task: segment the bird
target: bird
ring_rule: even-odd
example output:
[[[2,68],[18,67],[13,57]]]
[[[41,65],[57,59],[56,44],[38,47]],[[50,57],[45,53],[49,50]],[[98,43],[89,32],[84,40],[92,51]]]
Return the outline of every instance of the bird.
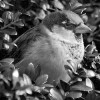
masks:
[[[16,44],[17,44],[18,48],[19,49],[15,50],[12,56],[16,59],[15,60],[16,65],[23,74],[27,69],[29,63],[33,63],[35,67],[36,66],[39,65],[41,70],[40,74],[42,75],[47,74],[48,76],[48,80],[47,82],[52,84],[54,81],[59,82],[62,80],[66,82],[68,82],[72,79],[67,71],[69,69],[73,70],[73,72],[76,72],[78,67],[77,67],[81,62],[83,60],[84,54],[84,48],[83,33],[87,33],[91,31],[91,29],[86,25],[84,23],[82,19],[79,15],[74,12],[70,10],[63,10],[61,11],[56,11],[49,14],[43,19],[41,23],[30,29],[20,36],[13,42]],[[66,64],[66,68],[65,66]]]

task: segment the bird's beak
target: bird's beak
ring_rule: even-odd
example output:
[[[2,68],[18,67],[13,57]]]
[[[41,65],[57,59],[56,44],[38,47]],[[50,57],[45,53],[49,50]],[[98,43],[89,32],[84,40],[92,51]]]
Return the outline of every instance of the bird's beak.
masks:
[[[75,33],[88,33],[92,31],[88,26],[83,23],[82,23],[77,27],[75,29]]]

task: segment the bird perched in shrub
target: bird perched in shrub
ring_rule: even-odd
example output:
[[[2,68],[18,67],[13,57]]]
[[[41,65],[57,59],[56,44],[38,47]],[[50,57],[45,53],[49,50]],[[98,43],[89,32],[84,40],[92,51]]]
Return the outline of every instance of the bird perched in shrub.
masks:
[[[13,55],[14,58],[15,56],[15,62],[18,62],[17,65],[19,67],[19,71],[26,72],[29,63],[33,63],[35,66],[38,65],[39,65],[41,69],[41,73],[39,74],[48,74],[49,78],[48,79],[48,83],[52,83],[55,79],[55,81],[59,81],[61,79],[64,81],[68,82],[71,79],[67,71],[69,68],[75,72],[77,69],[77,65],[82,61],[84,54],[84,46],[82,34],[90,31],[90,28],[84,24],[83,20],[80,17],[80,16],[73,12],[68,10],[69,11],[62,11],[54,12],[46,16],[41,23],[28,31],[22,35],[16,40],[14,41],[18,46],[18,48]],[[67,65],[66,70],[65,69],[64,65]]]

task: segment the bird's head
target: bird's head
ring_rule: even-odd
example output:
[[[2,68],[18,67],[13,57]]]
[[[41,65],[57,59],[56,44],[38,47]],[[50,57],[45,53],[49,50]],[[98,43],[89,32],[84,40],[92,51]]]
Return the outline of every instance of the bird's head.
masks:
[[[69,11],[60,11],[52,13],[44,18],[43,23],[53,34],[51,35],[58,35],[63,38],[70,41],[71,40],[72,42],[75,38],[76,41],[76,39],[81,37],[83,33],[87,33],[91,31],[91,29],[87,26],[85,25],[81,17],[77,14],[73,12],[68,10]]]

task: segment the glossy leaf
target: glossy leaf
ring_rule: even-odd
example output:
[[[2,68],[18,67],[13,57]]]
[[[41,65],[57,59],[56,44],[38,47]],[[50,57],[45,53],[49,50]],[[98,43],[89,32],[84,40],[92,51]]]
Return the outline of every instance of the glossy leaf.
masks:
[[[1,59],[0,63],[6,63],[11,64],[15,61],[14,60],[13,58],[6,58],[2,60]]]
[[[62,3],[58,0],[54,0],[53,3],[54,7],[59,9],[62,10],[64,9],[64,7]]]
[[[3,33],[10,35],[17,35],[17,32],[15,28],[11,27],[1,30]]]
[[[96,100],[96,96],[95,92],[90,92],[86,97],[86,99],[84,100]]]
[[[91,70],[87,70],[86,73],[86,77],[95,77],[96,73],[95,72]]]
[[[24,85],[31,85],[32,83],[30,78],[25,74],[23,74],[23,77]]]
[[[13,12],[9,11],[5,11],[2,15],[2,19],[4,20],[5,25],[9,23],[9,21],[12,21],[14,17],[14,16]]]
[[[0,20],[1,23],[4,21],[1,17]]]
[[[23,74],[23,78],[20,77],[19,79],[20,87],[17,87],[17,92],[16,90],[17,94],[18,95],[22,95],[26,93],[28,94],[32,94],[32,85],[31,81],[27,75]]]
[[[3,39],[8,42],[12,41],[11,40],[10,36],[7,34],[5,34]]]
[[[10,47],[9,44],[5,43],[2,45],[4,45],[4,49],[9,50]]]
[[[24,22],[23,24],[22,20],[18,20],[18,21],[14,23],[15,26],[22,27],[24,26]]]
[[[3,80],[3,82],[5,82],[7,85],[10,86],[10,84],[6,77],[4,77],[4,75],[0,74],[0,79]],[[1,82],[2,83],[2,82]]]
[[[86,78],[86,86],[91,87],[89,88],[94,88],[92,81],[88,78]]]
[[[61,86],[64,91],[66,92],[70,90],[70,85],[69,84],[62,81],[60,81]]]
[[[32,79],[30,80],[35,80],[35,68],[33,63],[29,63],[27,69],[26,67],[25,74],[26,74]]]
[[[4,8],[5,9],[9,9],[9,5],[7,5],[4,1],[0,1],[0,7]]]
[[[53,88],[54,86],[50,84],[42,84],[41,87]]]
[[[68,92],[70,93],[66,96],[68,97],[72,97],[74,99],[82,97],[82,93],[80,92],[74,91],[76,92]]]
[[[2,80],[0,83],[0,94],[7,92],[6,91],[6,89]]]
[[[86,52],[92,54],[95,49],[96,49],[95,45],[87,45],[86,49],[85,47]]]
[[[60,93],[54,88],[52,88],[51,90],[50,88],[50,92],[49,97],[50,95],[53,99],[54,100],[63,100],[63,99]]]
[[[88,92],[93,90],[93,89],[85,85],[85,84],[80,83],[76,85],[70,87],[70,90],[75,90],[84,91],[88,91]]]
[[[18,21],[20,16],[21,14],[22,16],[22,13],[18,11],[18,13],[17,11],[14,15],[14,21]]]
[[[82,6],[82,4],[77,1],[79,0],[71,0],[70,4],[72,9],[74,9],[80,6]]]
[[[37,18],[41,19],[42,21],[44,19],[46,15],[44,11],[45,10],[39,10],[41,11],[37,14]]]
[[[12,79],[13,83],[13,87],[15,87],[19,80],[19,73],[17,69],[15,69],[12,74],[12,77],[13,81]]]
[[[27,15],[26,17],[33,16],[36,16],[36,13],[32,10],[30,10],[26,12],[26,16]]]
[[[95,63],[96,62],[92,62],[91,67],[95,69],[97,69]]]
[[[41,85],[46,83],[48,79],[48,75],[46,74],[39,76],[36,81],[36,85],[41,86]]]

